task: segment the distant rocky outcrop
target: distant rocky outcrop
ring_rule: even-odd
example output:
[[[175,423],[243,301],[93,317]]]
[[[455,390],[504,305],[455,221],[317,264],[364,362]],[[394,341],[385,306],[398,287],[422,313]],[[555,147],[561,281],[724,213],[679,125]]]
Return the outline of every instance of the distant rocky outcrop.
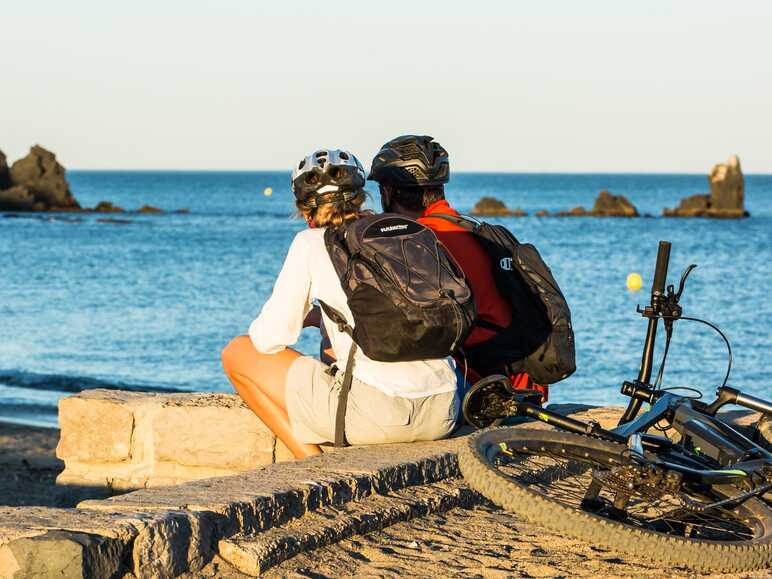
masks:
[[[750,216],[744,206],[745,191],[744,186],[744,178],[738,156],[734,155],[725,163],[719,163],[714,166],[708,178],[710,189],[710,194],[697,194],[682,199],[678,207],[671,209],[665,209],[662,214],[666,217],[700,217],[723,218],[740,218]]]
[[[0,150],[0,212],[42,212],[46,211],[63,212],[125,213],[124,209],[108,201],[100,201],[95,208],[82,208],[71,192],[65,176],[65,169],[56,159],[55,154],[40,146],[34,145],[27,156],[17,161],[9,168],[5,154]],[[161,209],[145,204],[135,212],[143,214],[156,214],[165,213]],[[180,214],[190,213],[188,209],[180,209],[173,212]]]
[[[10,173],[9,168],[7,164],[7,159],[4,153],[0,150],[0,190],[4,190],[10,188],[12,185],[10,177]]]
[[[518,217],[527,216],[526,212],[518,208],[513,210],[509,209],[503,201],[493,197],[485,196],[480,199],[471,211],[472,215],[479,216],[513,216]]]
[[[581,206],[575,207],[567,211],[561,211],[557,213],[558,216],[567,217],[581,217],[585,216],[600,217],[638,217],[639,213],[633,204],[623,195],[614,195],[605,190],[601,191],[594,204],[593,208],[589,211]]]
[[[587,216],[591,214],[582,206],[578,206],[566,211],[559,211],[556,216],[567,217],[572,217]],[[546,214],[546,210],[544,213]]]
[[[0,191],[0,211],[10,210],[13,211],[31,211],[35,210],[36,202],[35,197],[25,186],[14,186]]]
[[[3,197],[3,208],[10,209],[44,211],[63,211],[80,209],[80,205],[72,194],[65,176],[65,169],[56,159],[54,154],[41,146],[34,145],[27,156],[16,161],[11,167],[9,173],[12,187],[5,189]],[[33,199],[32,206],[28,205],[31,196]]]
[[[595,203],[591,212],[592,216],[617,217],[636,217],[640,215],[634,205],[623,195],[614,195],[606,191],[601,191]]]
[[[111,202],[107,201],[101,201],[94,207],[95,208],[91,211],[99,213],[122,213],[126,211],[123,208],[116,206]]]
[[[159,208],[152,206],[148,205],[144,205],[136,211],[139,213],[144,214],[153,214],[164,213],[162,212],[164,211]]]

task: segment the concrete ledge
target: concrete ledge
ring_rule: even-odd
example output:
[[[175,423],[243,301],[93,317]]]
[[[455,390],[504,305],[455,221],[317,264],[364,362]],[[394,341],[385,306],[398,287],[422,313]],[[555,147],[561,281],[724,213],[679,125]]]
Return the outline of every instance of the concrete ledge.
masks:
[[[465,440],[463,433],[458,437],[441,441],[350,448],[302,461],[275,464],[229,476],[193,481],[174,486],[148,488],[103,500],[86,500],[75,509],[25,508],[0,508],[0,577],[22,578],[40,576],[39,560],[48,561],[45,573],[67,577],[104,577],[107,570],[117,568],[117,573],[131,573],[136,577],[173,577],[200,569],[211,559],[220,541],[238,535],[253,536],[297,520],[308,513],[459,477],[456,450]],[[591,409],[574,405],[577,417],[598,419],[602,424],[611,424],[619,415],[620,409]],[[100,395],[97,399],[112,404],[113,397]],[[82,564],[70,565],[73,552]],[[523,426],[539,428],[541,424],[531,423]],[[276,559],[281,556],[275,552],[270,558]]]
[[[90,390],[62,399],[58,405],[61,436],[56,455],[65,462],[65,468],[56,481],[60,484],[106,488],[117,492],[134,489],[176,484],[192,480],[229,475],[292,458],[287,449],[234,394],[161,394],[103,390]]]
[[[369,529],[369,525],[384,525],[409,517],[459,504],[466,498],[442,492],[442,481],[459,477],[456,452],[465,439],[463,431],[458,437],[442,441],[350,448],[302,461],[268,465],[229,476],[192,481],[174,486],[148,488],[103,500],[86,500],[75,509],[29,508],[0,508],[0,577],[18,578],[44,576],[79,577],[172,577],[199,570],[222,548],[234,560],[241,555],[254,574],[298,552]],[[121,413],[131,411],[132,431],[125,457],[126,437],[106,435],[105,455],[130,463],[146,449],[135,435],[137,423],[153,424],[153,418],[169,409],[184,407],[198,413],[204,398],[196,397],[191,405],[154,405],[151,412],[137,398],[98,394],[95,398],[105,413],[82,410],[84,415],[96,421],[115,411],[124,425],[130,421]],[[557,409],[578,418],[598,420],[603,426],[611,426],[619,417],[621,409],[567,405]],[[69,449],[81,458],[97,456],[99,445],[95,442],[84,450]],[[239,406],[216,406],[218,412],[242,412]],[[192,428],[187,422],[179,425],[183,441]],[[173,429],[165,430],[169,444],[177,444]],[[526,423],[521,428],[547,428],[541,423]],[[109,431],[109,420],[101,423]],[[421,485],[435,485],[424,490]]]
[[[306,552],[332,544],[357,534],[362,534],[382,529],[391,525],[429,514],[444,512],[456,507],[469,507],[481,501],[482,497],[470,489],[447,481],[409,488],[386,495],[375,495],[360,501],[355,501],[336,507],[326,507],[307,514],[300,519],[296,519],[283,526],[273,528],[259,534],[241,534],[218,541],[219,556],[247,575],[257,576],[274,566],[302,552]]]
[[[298,518],[312,511],[414,486],[428,484],[459,476],[453,448],[461,441],[455,439],[439,442],[354,448],[298,462],[278,464],[232,476],[195,481],[175,486],[146,489],[104,500],[83,501],[76,509],[10,508],[0,509],[0,577],[22,578],[40,576],[39,560],[49,561],[45,573],[65,577],[110,577],[103,570],[116,568],[139,577],[174,577],[186,571],[196,571],[209,561],[219,540],[241,533],[258,533]],[[72,552],[88,564],[70,565]]]

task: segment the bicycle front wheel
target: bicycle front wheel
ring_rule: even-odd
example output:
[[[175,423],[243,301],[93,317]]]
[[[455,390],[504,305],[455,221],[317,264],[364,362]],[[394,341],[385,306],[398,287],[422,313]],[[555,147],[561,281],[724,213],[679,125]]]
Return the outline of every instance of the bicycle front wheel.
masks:
[[[619,476],[627,462],[623,457],[624,446],[599,439],[566,432],[505,427],[488,429],[473,435],[459,453],[459,466],[469,485],[502,508],[519,514],[529,521],[576,538],[646,558],[705,571],[737,572],[765,568],[772,562],[772,511],[761,500],[749,499],[736,507],[715,507],[700,513],[689,507],[695,503],[708,504],[730,497],[737,492],[734,488],[712,487],[688,488],[683,484],[676,490],[666,490],[667,486],[636,486]]]

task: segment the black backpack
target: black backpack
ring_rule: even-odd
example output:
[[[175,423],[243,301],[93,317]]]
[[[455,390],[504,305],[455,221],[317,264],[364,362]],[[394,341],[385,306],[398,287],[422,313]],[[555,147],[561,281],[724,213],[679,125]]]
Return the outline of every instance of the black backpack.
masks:
[[[346,444],[343,429],[346,401],[352,378],[353,359],[357,346],[372,360],[391,362],[444,358],[462,346],[472,327],[476,316],[475,304],[463,272],[431,230],[414,220],[400,215],[386,213],[364,216],[335,228],[329,226],[325,232],[326,248],[341,283],[354,319],[352,328],[341,313],[323,302],[319,304],[329,318],[353,338],[339,400],[336,430],[336,445]]]
[[[551,271],[533,245],[520,243],[505,227],[444,214],[433,214],[432,217],[444,218],[471,232],[492,260],[494,282],[501,295],[508,299],[512,308],[512,321],[508,327],[503,328],[478,319],[477,325],[497,332],[493,338],[465,351],[469,365],[484,376],[504,373],[508,375],[525,371],[537,384],[551,384],[564,379],[575,371],[575,344],[569,307]]]

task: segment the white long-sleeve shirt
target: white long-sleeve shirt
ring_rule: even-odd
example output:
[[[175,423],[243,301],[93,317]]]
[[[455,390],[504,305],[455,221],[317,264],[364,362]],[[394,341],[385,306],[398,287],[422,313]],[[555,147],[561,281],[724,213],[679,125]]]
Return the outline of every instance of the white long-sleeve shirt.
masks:
[[[315,299],[323,301],[343,314],[353,328],[353,318],[340,282],[325,247],[323,227],[303,230],[295,236],[269,299],[265,303],[259,315],[250,325],[249,335],[254,346],[260,353],[275,353],[295,343],[298,339],[305,319]],[[405,362],[380,362],[369,359],[359,348],[355,356],[354,377],[392,396],[415,398],[453,391],[456,387],[455,365],[452,358]],[[333,350],[342,367],[347,359],[352,340],[323,314],[325,324]]]

